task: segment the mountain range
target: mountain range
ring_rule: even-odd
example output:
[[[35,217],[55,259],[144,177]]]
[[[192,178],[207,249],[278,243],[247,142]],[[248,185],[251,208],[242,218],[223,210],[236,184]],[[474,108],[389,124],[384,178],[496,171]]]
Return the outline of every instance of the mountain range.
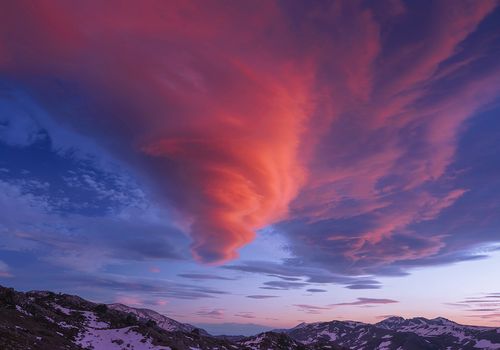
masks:
[[[261,333],[250,337],[238,336],[213,336],[204,330],[175,320],[148,309],[135,308],[120,304],[97,304],[77,296],[44,291],[18,292],[13,289],[0,286],[0,349],[5,350],[83,350],[221,350],[316,350],[320,349],[341,350],[345,349],[368,350],[455,350],[500,349],[500,328],[483,327],[462,325],[443,318],[428,319],[420,317],[408,319],[400,317],[391,317],[375,324],[350,321],[334,321],[302,324],[290,329],[283,329]]]

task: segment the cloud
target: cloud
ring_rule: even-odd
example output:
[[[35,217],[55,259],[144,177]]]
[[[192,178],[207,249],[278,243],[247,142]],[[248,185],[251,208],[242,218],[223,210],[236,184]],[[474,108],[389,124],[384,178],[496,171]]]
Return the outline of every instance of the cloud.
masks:
[[[256,317],[253,313],[249,312],[240,312],[233,315],[237,317],[245,318],[249,319],[256,318]]]
[[[352,302],[346,302],[342,303],[330,304],[331,307],[342,306],[355,306],[376,305],[382,305],[387,304],[398,303],[398,301],[390,299],[365,298],[364,297],[362,298],[357,298],[357,300]]]
[[[462,143],[477,116],[491,108],[499,98],[500,68],[497,57],[497,26],[490,16],[498,16],[497,2],[445,1],[391,6],[361,2],[307,3],[303,4],[263,2],[249,8],[232,2],[195,6],[190,2],[145,4],[139,10],[125,3],[118,12],[110,3],[95,10],[95,4],[58,2],[1,6],[0,29],[0,65],[9,83],[39,103],[47,116],[29,119],[16,101],[11,101],[9,121],[1,120],[1,137],[5,144],[28,146],[39,140],[38,127],[44,125],[49,136],[57,133],[56,123],[92,142],[137,173],[171,215],[164,214],[163,237],[155,229],[151,243],[127,238],[118,254],[161,259],[175,258],[176,249],[166,237],[181,231],[190,237],[193,256],[204,263],[226,262],[237,257],[237,250],[252,241],[256,231],[271,225],[286,237],[290,254],[312,270],[288,274],[279,268],[265,272],[289,282],[307,283],[289,279],[304,277],[320,283],[340,283],[352,289],[375,289],[376,283],[350,283],[347,276],[404,275],[409,269],[477,258],[472,249],[498,241],[491,228],[497,227],[497,169],[477,171],[478,166],[494,162],[494,155],[475,163],[495,141],[486,146],[476,142]],[[101,198],[116,198],[120,196],[98,186],[93,176],[79,178]],[[473,204],[491,202],[486,213]]]
[[[297,160],[299,137],[308,116],[310,67],[290,61],[290,51],[283,46],[283,51],[270,50],[278,41],[287,46],[282,38],[288,36],[287,23],[276,4],[266,2],[247,10],[228,4],[216,4],[211,9],[181,4],[152,5],[145,4],[140,12],[127,10],[118,13],[113,6],[100,6],[101,16],[92,16],[92,31],[85,30],[88,24],[80,15],[93,11],[93,5],[42,4],[35,10],[20,4],[3,10],[2,22],[5,27],[15,28],[9,37],[1,37],[0,62],[19,79],[17,74],[28,70],[37,75],[45,71],[61,77],[57,85],[80,81],[72,93],[82,94],[95,113],[84,111],[81,116],[65,117],[63,122],[102,142],[115,156],[140,169],[162,200],[175,208],[193,241],[192,247],[195,257],[201,261],[214,262],[236,258],[236,249],[253,240],[254,231],[286,216],[290,200],[295,196],[304,176],[304,171]],[[48,81],[40,82],[48,94],[36,94],[45,99],[52,115],[59,115],[60,99],[54,100],[57,88]],[[40,53],[39,60],[33,61],[18,52],[16,41],[27,44]],[[259,48],[250,55],[240,47],[241,40],[260,42]],[[186,30],[184,23],[187,19],[197,18],[198,30]],[[121,45],[107,45],[116,42],[114,36],[128,33],[129,39]],[[90,60],[84,57],[98,47],[100,52]],[[21,28],[13,25],[23,19],[31,24]],[[52,18],[53,27],[45,25],[47,15]],[[63,61],[69,63],[63,68],[52,63]],[[271,27],[282,34],[268,35]],[[100,72],[98,76],[91,74],[81,74],[82,70],[89,72]],[[198,48],[206,41],[212,42],[202,50]],[[64,28],[64,38],[54,27]],[[128,84],[131,77],[142,84]],[[266,61],[266,65],[254,65],[260,60]],[[159,13],[168,13],[168,21]],[[137,45],[143,48],[138,56]],[[42,87],[31,85],[36,90]]]
[[[289,277],[278,275],[273,274],[269,274],[266,276],[278,278],[287,281],[301,281],[302,279],[303,278],[295,277]]]
[[[144,303],[140,298],[131,296],[122,295],[118,295],[115,300],[115,303],[118,303],[131,306],[142,306],[145,304]]]
[[[58,205],[52,202],[47,194],[53,190],[52,181],[48,187],[33,189],[30,182],[18,182],[15,178],[10,181],[0,181],[0,205],[3,209],[0,214],[4,239],[3,249],[18,251],[26,249],[34,249],[45,252],[40,259],[70,268],[88,271],[97,269],[108,263],[120,261],[136,261],[160,259],[165,260],[183,260],[182,244],[187,251],[187,242],[181,232],[156,219],[154,209],[127,207],[117,209],[113,216],[106,212],[102,215],[83,215],[70,212],[62,214]],[[164,234],[169,232],[169,238]]]
[[[35,120],[31,117],[22,104],[22,101],[13,99],[9,100],[5,98],[0,99],[0,142],[3,142],[8,145],[16,147],[25,147],[44,139],[46,135]]]
[[[229,278],[227,277],[210,274],[196,273],[181,273],[183,274],[179,274],[176,276],[193,280],[234,280],[234,278]]]
[[[380,287],[378,281],[368,278],[361,278],[331,273],[331,272],[323,268],[317,268],[304,266],[294,259],[287,259],[281,263],[266,261],[243,261],[237,264],[221,266],[226,269],[250,273],[263,274],[269,276],[278,277],[284,281],[273,281],[270,286],[268,283],[266,288],[279,288],[289,285],[293,287],[303,287],[312,283],[327,283],[342,284],[351,289],[375,289]]]
[[[500,319],[500,293],[493,292],[466,298],[466,299],[451,303],[446,303],[446,305],[459,309],[462,311],[465,317],[478,318],[486,320],[490,322],[494,325],[497,324]]]
[[[282,290],[299,289],[310,284],[307,283],[301,282],[277,281],[267,281],[269,282],[264,282],[264,286],[259,288],[261,288],[261,289]]]
[[[330,307],[322,307],[313,305],[305,304],[294,304],[300,311],[311,314],[319,314],[323,311],[328,310],[330,310]]]
[[[365,279],[367,280],[356,280],[351,283],[344,288],[346,288],[355,290],[370,289],[380,289],[381,287],[381,283],[375,280]]]
[[[246,296],[247,298],[256,299],[267,299],[276,298],[279,296],[271,295],[250,295]]]
[[[312,288],[311,289],[307,289],[306,291],[312,293],[319,293],[326,292],[328,291],[324,289]]]
[[[208,287],[174,282],[158,279],[149,279],[107,274],[80,274],[70,273],[59,276],[59,278],[53,278],[53,283],[63,286],[67,290],[73,290],[86,293],[90,292],[94,293],[99,292],[113,292],[124,297],[137,298],[152,300],[149,304],[155,304],[159,300],[177,299],[190,300],[209,298],[214,298],[229,294],[228,292]]]
[[[222,309],[213,309],[207,310],[209,309],[204,309],[197,312],[196,311],[196,315],[207,318],[222,319],[224,315],[224,310]]]
[[[14,276],[11,274],[9,266],[4,262],[0,260],[0,278],[9,278]]]
[[[373,274],[402,274],[411,266],[450,262],[452,253],[455,259],[469,259],[464,246],[457,248],[457,240],[466,241],[466,233],[448,230],[446,235],[430,226],[444,217],[443,226],[453,227],[459,216],[445,216],[463,202],[473,206],[470,200],[472,188],[465,187],[463,182],[456,181],[449,167],[455,162],[460,138],[468,120],[496,100],[499,95],[492,90],[500,77],[499,66],[489,57],[487,67],[480,69],[470,36],[491,40],[491,32],[475,32],[479,25],[493,10],[495,4],[489,3],[476,8],[470,3],[461,3],[452,15],[448,9],[451,3],[445,2],[428,7],[436,15],[430,21],[428,31],[419,31],[415,40],[404,40],[391,47],[391,35],[363,37],[380,51],[376,57],[368,55],[372,69],[355,78],[359,85],[351,84],[365,93],[357,96],[343,92],[336,84],[325,84],[325,89],[332,94],[345,96],[345,100],[327,109],[332,117],[328,120],[324,138],[318,141],[310,170],[313,174],[291,205],[291,220],[278,226],[290,241],[291,252],[300,258],[305,264],[330,268],[333,272],[356,275]],[[402,33],[409,30],[409,17],[402,17],[397,27]],[[380,27],[374,26],[374,30],[380,34]],[[470,222],[481,220],[476,215]],[[365,41],[359,40],[360,46],[365,46]],[[381,63],[379,59],[386,60],[387,65]],[[400,70],[394,67],[412,67]]]
[[[312,314],[319,314],[326,310],[330,310],[337,307],[342,306],[372,306],[390,304],[394,303],[398,303],[398,301],[390,299],[367,298],[361,297],[363,298],[357,298],[357,300],[352,302],[346,302],[340,303],[330,304],[326,306],[318,306],[307,304],[293,304],[297,307],[302,311]]]

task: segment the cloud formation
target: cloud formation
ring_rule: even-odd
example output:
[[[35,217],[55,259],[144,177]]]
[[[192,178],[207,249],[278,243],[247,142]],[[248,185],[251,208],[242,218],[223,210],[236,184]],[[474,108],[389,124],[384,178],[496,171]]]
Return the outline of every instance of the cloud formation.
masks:
[[[306,304],[294,304],[299,310],[311,314],[319,314],[327,310],[331,310],[340,306],[358,306],[369,307],[388,304],[398,303],[398,301],[391,299],[371,298],[361,297],[356,300],[351,302],[346,302],[331,304],[325,306],[321,306]]]
[[[4,262],[0,260],[0,278],[8,278],[13,277],[10,271],[10,269],[8,265]]]
[[[249,319],[256,318],[256,317],[253,313],[249,312],[238,312],[240,313],[236,313],[234,316],[238,317],[245,318]]]
[[[267,299],[276,298],[279,296],[271,295],[250,295],[246,296],[247,298],[256,299]]]
[[[196,311],[196,315],[207,318],[220,319],[222,319],[224,315],[224,310],[222,309],[204,309],[197,312]]]
[[[325,307],[312,305],[306,304],[297,304],[293,305],[295,306],[301,311],[310,314],[319,314],[323,311],[328,310],[331,308],[329,307]]]
[[[21,78],[28,69],[37,81],[35,89],[44,86],[48,101],[53,98],[56,86],[40,77],[48,73],[59,76],[61,84],[78,82],[75,88],[93,108],[82,115],[66,116],[63,122],[98,140],[118,157],[136,166],[156,188],[160,197],[178,211],[180,224],[185,226],[193,240],[193,252],[200,261],[213,262],[236,258],[236,249],[251,241],[256,230],[286,216],[289,202],[296,194],[305,174],[296,160],[300,134],[307,116],[310,68],[288,59],[290,52],[270,50],[285,33],[279,10],[274,3],[262,3],[254,7],[240,8],[223,3],[212,3],[210,10],[190,2],[174,4],[145,3],[138,12],[130,3],[117,12],[115,6],[99,4],[100,15],[95,16],[95,3],[77,4],[58,2],[34,6],[21,2],[2,10],[2,26],[9,29],[12,35],[0,37],[0,62],[13,78]],[[37,61],[32,61],[17,49],[26,44],[39,53]],[[259,42],[259,48],[250,53],[245,50],[245,46]],[[185,23],[195,18],[198,28],[186,29]],[[57,116],[60,105],[50,104],[51,112]],[[225,13],[225,22],[219,22],[221,13]],[[278,31],[272,37],[268,35],[270,29]],[[64,61],[68,64],[53,64]]]
[[[398,301],[391,299],[369,298],[361,297],[363,298],[359,298],[356,300],[357,301],[332,304],[330,306],[334,307],[339,306],[356,306],[373,305],[390,304],[394,303],[398,303]]]
[[[259,274],[263,274],[281,279],[281,281],[273,281],[265,282],[263,289],[299,289],[317,283],[328,283],[341,284],[350,289],[376,289],[380,288],[380,282],[370,278],[362,277],[354,277],[338,274],[331,273],[326,268],[316,268],[303,266],[294,259],[289,259],[281,263],[265,261],[243,261],[237,264],[226,265],[222,267],[224,269]]]
[[[195,273],[181,273],[183,274],[179,274],[176,276],[193,280],[234,280],[234,278],[232,278],[221,276],[211,274]]]
[[[448,306],[451,306],[460,310],[464,313],[466,317],[474,319],[480,319],[490,323],[496,325],[500,319],[500,293],[493,292],[467,298],[457,302],[451,303],[447,303]]]
[[[496,1],[429,2],[259,2],[249,5],[227,2],[146,2],[138,8],[132,3],[72,3],[57,1],[33,4],[21,1],[0,6],[0,68],[5,81],[37,100],[50,117],[31,120],[21,108],[14,116],[0,118],[0,138],[11,147],[26,147],[53,136],[40,133],[48,119],[84,136],[134,171],[169,210],[177,228],[190,236],[193,256],[203,263],[220,263],[236,258],[238,249],[251,242],[258,230],[272,225],[286,237],[290,252],[297,258],[286,265],[310,268],[286,273],[278,268],[261,268],[261,272],[283,279],[264,283],[266,289],[304,288],[309,282],[336,282],[352,289],[378,289],[377,281],[345,276],[404,275],[409,268],[472,259],[471,248],[498,241],[487,228],[497,224],[493,215],[498,208],[493,201],[485,216],[476,211],[461,216],[465,204],[484,202],[484,185],[468,176],[475,155],[464,152],[461,142],[475,116],[488,110],[499,99],[500,67],[497,58],[499,43]],[[153,241],[124,241],[123,252],[160,259],[177,257],[168,242],[155,235]],[[101,189],[91,176],[74,176],[108,200],[119,198],[119,194]],[[58,239],[44,233],[27,237],[54,246]],[[471,239],[466,229],[481,221],[482,231]],[[488,185],[496,187],[497,169],[490,169]],[[257,266],[241,266],[237,269],[258,271]],[[329,269],[330,274],[313,270]],[[308,281],[294,280],[306,276]]]

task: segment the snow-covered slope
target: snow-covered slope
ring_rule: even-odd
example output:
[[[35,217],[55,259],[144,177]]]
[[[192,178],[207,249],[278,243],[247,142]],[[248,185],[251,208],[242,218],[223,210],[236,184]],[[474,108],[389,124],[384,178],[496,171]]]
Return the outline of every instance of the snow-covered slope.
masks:
[[[282,333],[269,332],[265,332],[252,337],[248,337],[238,342],[239,346],[246,347],[252,350],[266,350],[270,349],[277,350],[296,350],[305,349],[304,345],[288,336]]]

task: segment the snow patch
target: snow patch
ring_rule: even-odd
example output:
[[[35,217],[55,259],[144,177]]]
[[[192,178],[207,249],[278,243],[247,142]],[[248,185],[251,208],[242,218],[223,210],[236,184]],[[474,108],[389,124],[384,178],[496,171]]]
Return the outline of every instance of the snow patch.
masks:
[[[22,306],[16,305],[16,310],[21,313],[27,316],[32,316],[31,313],[28,312],[21,307]]]
[[[69,309],[59,305],[55,303],[53,303],[51,304],[53,308],[65,314],[66,315],[70,315],[74,310]]]
[[[86,319],[86,323],[89,327],[98,329],[101,328],[105,328],[109,327],[109,323],[105,322],[98,321],[96,314],[93,312],[87,311],[83,311],[82,313]]]
[[[134,327],[127,327],[119,329],[99,329],[87,328],[84,332],[80,333],[76,344],[88,349],[99,350],[120,350],[124,349],[135,350],[171,350],[171,348],[164,346],[156,346],[152,344],[150,339],[137,332],[132,329]]]
[[[380,343],[378,347],[375,349],[382,350],[389,350],[389,346],[391,345],[391,341],[385,341],[381,343]]]

